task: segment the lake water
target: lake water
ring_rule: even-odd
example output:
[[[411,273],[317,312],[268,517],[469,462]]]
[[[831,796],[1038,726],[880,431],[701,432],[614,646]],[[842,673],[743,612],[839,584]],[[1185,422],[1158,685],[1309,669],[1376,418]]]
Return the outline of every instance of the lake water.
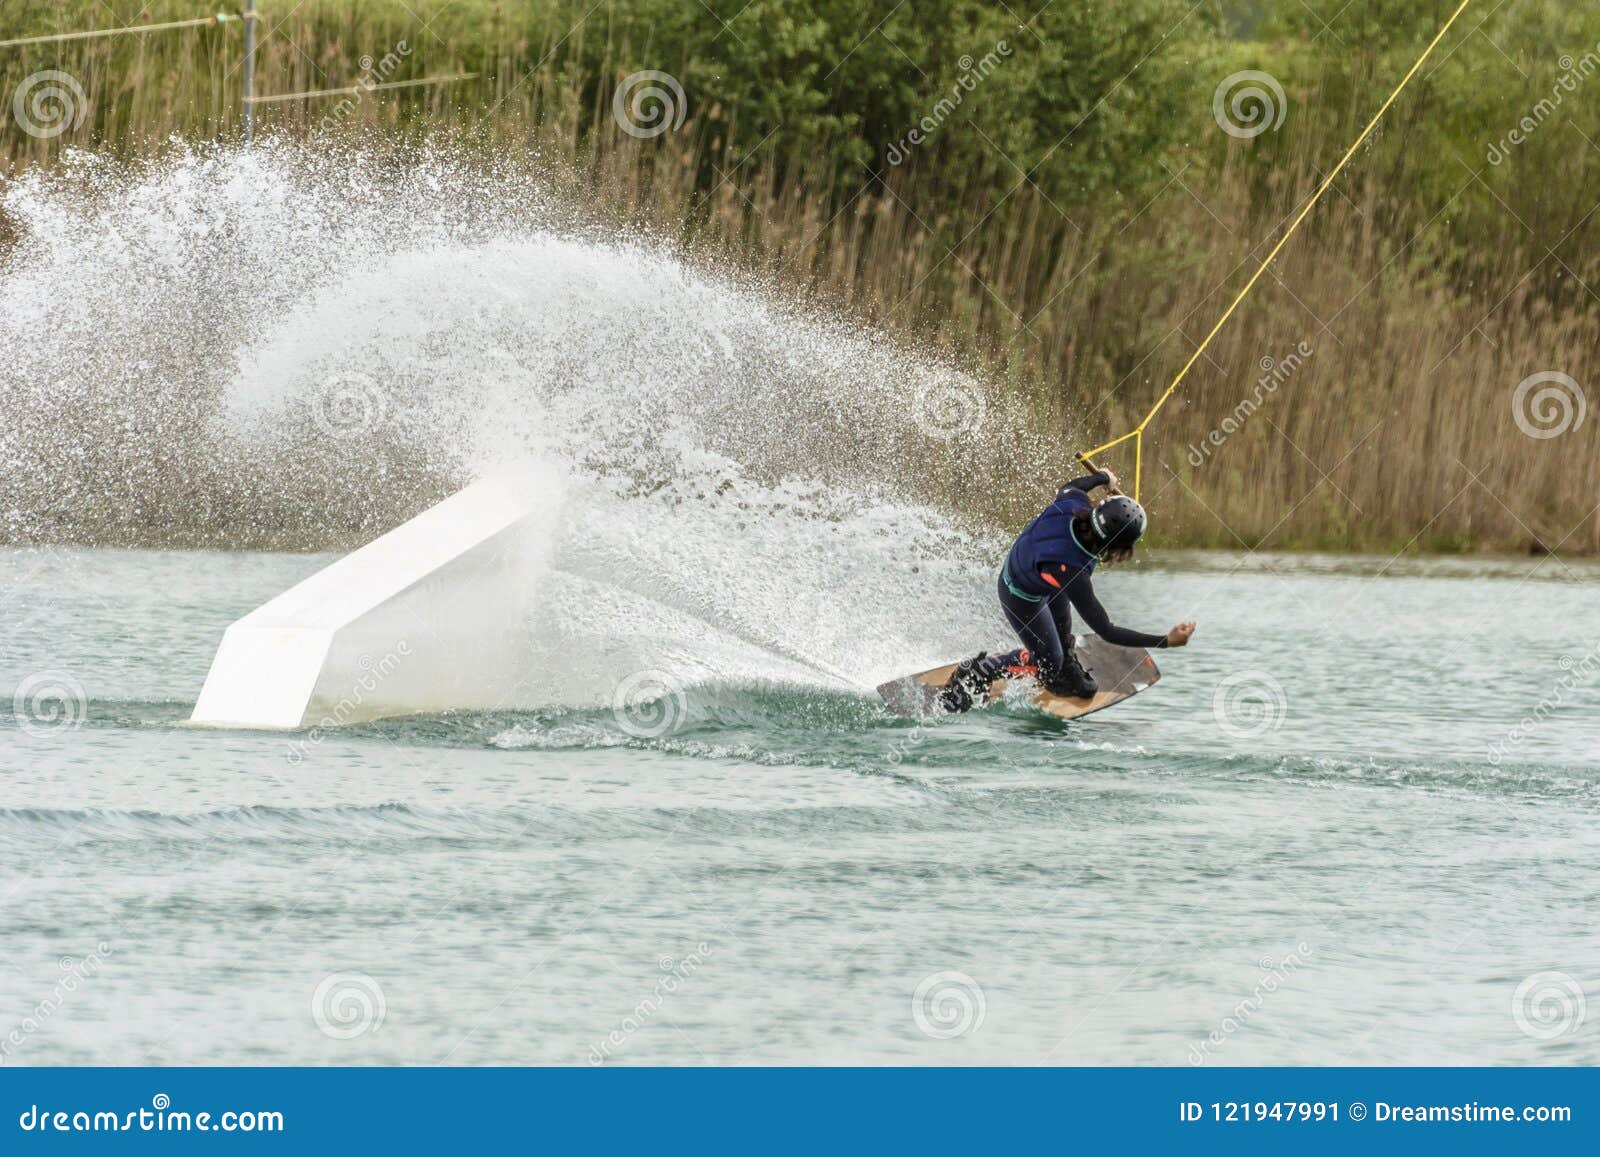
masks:
[[[1600,567],[1550,560],[1396,562],[1319,557],[1169,554],[1098,582],[1114,616],[1147,630],[1197,616],[1195,645],[1160,655],[1161,683],[1091,721],[1063,725],[1016,705],[923,726],[887,716],[870,688],[878,677],[992,644],[991,572],[965,566],[952,581],[973,615],[931,634],[916,605],[873,607],[875,660],[846,679],[804,676],[804,663],[839,666],[826,626],[783,635],[783,661],[688,687],[675,726],[654,738],[632,735],[595,692],[525,711],[394,720],[309,736],[184,728],[223,626],[327,561],[309,555],[17,550],[0,553],[0,689],[15,700],[0,716],[0,1054],[8,1064],[385,1063],[1415,1064],[1600,1063],[1600,927],[1595,921],[1600,853]],[[572,639],[549,663],[582,663]]]

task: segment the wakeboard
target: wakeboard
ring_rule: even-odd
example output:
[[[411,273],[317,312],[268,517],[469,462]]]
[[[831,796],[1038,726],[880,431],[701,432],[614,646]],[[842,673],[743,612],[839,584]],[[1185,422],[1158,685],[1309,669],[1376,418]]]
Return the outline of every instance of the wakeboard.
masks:
[[[1115,646],[1094,635],[1076,637],[1078,661],[1094,677],[1099,689],[1093,698],[1077,698],[1055,695],[1032,683],[1032,700],[1040,710],[1062,719],[1081,718],[1122,701],[1158,682],[1161,674],[1146,649]],[[909,717],[921,717],[946,713],[940,702],[941,692],[959,664],[953,663],[884,683],[876,689],[894,714]],[[1012,680],[1002,678],[991,684],[985,706],[1003,697]]]

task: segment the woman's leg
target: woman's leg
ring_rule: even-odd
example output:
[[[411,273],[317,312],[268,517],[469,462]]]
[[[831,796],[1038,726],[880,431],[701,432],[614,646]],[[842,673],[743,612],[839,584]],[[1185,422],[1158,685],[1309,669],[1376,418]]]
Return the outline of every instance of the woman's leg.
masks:
[[[1048,600],[1032,602],[1012,592],[1002,575],[998,585],[998,597],[1005,617],[1029,653],[1029,660],[1040,667],[1041,672],[1059,670],[1064,656],[1062,639]],[[1018,653],[1004,657],[1007,665],[1015,665],[1023,661]]]
[[[1039,683],[1054,694],[1083,698],[1092,697],[1098,689],[1092,679],[1084,672],[1071,651],[1072,641],[1070,602],[1064,594],[1035,603],[1015,594],[1001,576],[998,591],[1003,613],[1039,668]],[[1006,665],[1013,665],[1019,658],[1013,655],[1005,657]]]
[[[1070,599],[1063,593],[1049,603],[1051,613],[1058,636],[1062,639],[1064,652],[1071,652],[1075,644],[1071,603]]]
[[[1082,697],[1091,697],[1099,691],[1096,681],[1083,669],[1076,656],[1070,599],[1064,593],[1057,596],[1051,604],[1053,617],[1058,635],[1062,639],[1064,655],[1059,678],[1055,679],[1051,688],[1059,693]]]

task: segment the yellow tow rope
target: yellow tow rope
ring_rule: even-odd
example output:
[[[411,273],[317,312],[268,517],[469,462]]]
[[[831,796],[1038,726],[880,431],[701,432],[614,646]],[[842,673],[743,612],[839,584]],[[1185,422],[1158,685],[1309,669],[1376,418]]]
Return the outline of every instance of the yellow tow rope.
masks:
[[[1470,4],[1472,0],[1463,0],[1459,6],[1347,152],[1322,183],[1257,270],[1141,422],[1128,433],[1077,455],[1078,460],[1088,463],[1091,458],[1130,440],[1134,440],[1135,460],[1133,493],[1135,500],[1139,499],[1142,468],[1142,440],[1144,431],[1205,352],[1208,347],[1267,271],[1300,226],[1368,138]]]

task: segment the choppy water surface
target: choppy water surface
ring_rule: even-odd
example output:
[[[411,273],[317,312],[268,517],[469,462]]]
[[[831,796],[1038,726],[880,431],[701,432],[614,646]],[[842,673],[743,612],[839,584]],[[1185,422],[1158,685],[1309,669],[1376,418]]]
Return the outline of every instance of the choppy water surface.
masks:
[[[1594,864],[1600,859],[1596,568],[1543,559],[1494,564],[1171,555],[1101,581],[1115,615],[1150,628],[1193,613],[1202,623],[1193,648],[1161,657],[1165,681],[1096,721],[1067,726],[1015,708],[919,727],[885,715],[870,684],[895,669],[999,639],[984,565],[947,565],[937,614],[909,592],[857,606],[846,591],[786,620],[707,593],[697,611],[651,614],[627,588],[589,602],[631,605],[631,614],[574,619],[543,661],[571,691],[529,711],[388,721],[321,736],[192,730],[177,725],[189,712],[224,624],[326,561],[299,555],[41,550],[0,553],[5,632],[0,687],[18,703],[0,716],[0,1028],[19,1032],[5,1063],[1189,1063],[1600,1062],[1600,1020],[1582,999],[1600,983]],[[660,670],[724,672],[688,683],[659,736],[635,736],[605,704],[617,680],[645,662]],[[557,549],[546,583],[553,601],[594,589],[580,556]],[[617,667],[616,633],[629,633],[628,669]],[[825,575],[832,548],[820,538],[810,548]],[[862,623],[854,651],[833,643]]]

